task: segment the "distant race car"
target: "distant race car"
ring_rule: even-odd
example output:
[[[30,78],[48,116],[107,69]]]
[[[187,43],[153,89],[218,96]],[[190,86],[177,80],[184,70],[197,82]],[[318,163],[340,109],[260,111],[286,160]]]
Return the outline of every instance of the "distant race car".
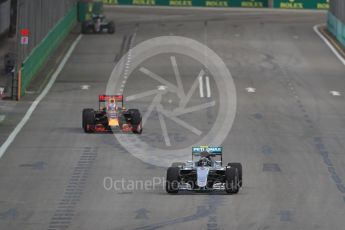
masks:
[[[109,21],[102,15],[93,15],[91,20],[86,21],[82,23],[82,33],[96,33],[107,32],[111,34],[113,34],[115,31],[115,25],[113,21]]]
[[[142,117],[138,109],[130,109],[126,110],[123,105],[123,95],[99,95],[99,110],[95,111],[96,110],[88,108],[83,110],[82,115],[82,127],[86,133],[101,132],[113,132],[115,131],[130,132],[138,134],[141,134],[143,130],[142,125]]]
[[[227,166],[222,166],[222,147],[215,147],[201,146],[192,148],[192,160],[185,163],[179,162],[175,162],[167,169],[166,186],[166,191],[169,193],[177,193],[181,190],[198,192],[219,191],[224,191],[230,194],[236,194],[242,186],[242,167],[241,163],[228,163]]]

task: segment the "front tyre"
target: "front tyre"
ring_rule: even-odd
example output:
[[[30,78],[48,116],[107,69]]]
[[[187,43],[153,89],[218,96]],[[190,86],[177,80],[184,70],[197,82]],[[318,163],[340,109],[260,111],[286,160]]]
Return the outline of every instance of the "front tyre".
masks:
[[[95,125],[95,111],[92,109],[83,109],[82,116],[82,127],[86,133],[91,133],[93,132],[91,128],[90,127]]]
[[[235,168],[237,168],[238,172],[239,182],[238,180],[239,186],[240,187],[242,187],[243,180],[242,177],[242,165],[243,164],[239,163],[235,162],[237,163],[228,163],[228,166]]]
[[[229,194],[237,194],[239,191],[239,184],[238,179],[239,181],[238,173],[238,169],[236,168],[228,167],[230,168],[226,168],[225,175],[225,191]]]
[[[180,169],[177,167],[169,167],[167,171],[166,184],[166,192],[169,193],[178,193],[180,180],[180,174],[179,176]]]
[[[83,22],[81,26],[81,33],[84,34],[88,33],[89,31],[88,22]]]
[[[108,33],[110,34],[114,34],[115,32],[115,26],[114,22],[109,22],[108,27]]]

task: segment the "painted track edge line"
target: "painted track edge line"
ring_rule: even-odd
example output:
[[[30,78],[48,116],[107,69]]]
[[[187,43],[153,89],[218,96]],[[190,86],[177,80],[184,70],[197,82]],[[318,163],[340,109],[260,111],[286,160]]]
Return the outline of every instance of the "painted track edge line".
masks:
[[[78,44],[82,37],[82,35],[79,35],[73,43],[66,54],[56,70],[53,74],[51,78],[46,86],[39,96],[33,102],[27,111],[22,119],[8,137],[5,142],[1,145],[0,150],[0,160],[5,153],[18,134],[30,118],[32,114],[35,110],[38,105],[41,101],[47,94],[55,82],[58,76],[59,75],[66,64],[72,53]]]
[[[331,50],[343,65],[345,65],[345,60],[334,47],[328,40],[319,30],[318,28],[323,25],[325,24],[318,24],[313,27],[314,30],[319,36],[326,44]]]

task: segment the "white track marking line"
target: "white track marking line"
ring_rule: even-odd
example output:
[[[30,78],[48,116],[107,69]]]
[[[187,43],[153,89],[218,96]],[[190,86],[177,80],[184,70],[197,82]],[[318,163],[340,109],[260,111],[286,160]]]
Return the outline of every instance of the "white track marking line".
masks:
[[[38,105],[41,101],[47,94],[53,85],[58,76],[59,75],[66,64],[72,53],[82,37],[82,35],[79,35],[75,41],[73,43],[59,65],[46,86],[39,96],[33,102],[22,119],[8,137],[5,142],[1,145],[0,150],[0,158],[1,158],[19,133],[30,118],[32,114],[35,110]]]
[[[247,87],[246,89],[248,93],[255,93],[256,91],[256,89],[252,87]]]
[[[198,78],[199,82],[199,93],[201,98],[204,98],[203,85],[203,76],[199,76]]]
[[[330,91],[330,94],[333,96],[341,96],[341,93],[338,91]]]
[[[81,88],[83,90],[88,90],[90,87],[90,85],[82,85]]]
[[[163,85],[161,85],[157,87],[159,91],[163,91],[167,90],[167,87]]]
[[[345,64],[345,60],[333,46],[327,39],[319,30],[318,27],[322,25],[322,24],[318,25],[315,25],[313,28],[314,30],[319,36],[326,44],[331,50],[340,61],[344,66]]]
[[[210,77],[206,76],[206,84],[207,94],[207,98],[210,98],[211,96],[211,91],[209,78]]]

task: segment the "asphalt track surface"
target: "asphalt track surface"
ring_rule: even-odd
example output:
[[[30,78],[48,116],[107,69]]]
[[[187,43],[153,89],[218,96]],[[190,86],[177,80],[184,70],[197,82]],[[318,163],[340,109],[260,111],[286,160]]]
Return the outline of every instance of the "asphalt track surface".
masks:
[[[342,229],[345,212],[345,160],[344,156],[345,134],[345,109],[343,96],[331,96],[330,91],[345,92],[345,68],[311,28],[316,24],[325,22],[325,12],[248,11],[238,10],[219,11],[123,8],[107,8],[106,15],[116,21],[117,29],[115,35],[88,35],[83,37],[49,93],[40,104],[0,161],[0,229],[110,229],[263,229]],[[225,162],[242,162],[244,169],[244,186],[238,195],[212,194],[166,194],[162,184],[151,189],[104,189],[104,178],[110,177],[114,180],[151,180],[155,177],[164,178],[166,169],[146,162],[134,156],[111,135],[97,135],[84,134],[81,128],[81,110],[87,107],[97,107],[97,95],[105,91],[107,82],[116,62],[125,51],[148,39],[171,35],[188,37],[205,44],[220,56],[232,74],[237,94],[237,110],[232,129],[223,142]],[[211,109],[186,115],[183,119],[204,133],[199,136],[185,128],[165,119],[170,143],[169,147],[162,132],[159,114],[153,112],[148,120],[141,139],[154,147],[168,151],[185,147],[194,144],[211,128],[220,108],[217,103]],[[129,76],[124,88],[124,94],[128,96],[151,89],[160,85],[138,70]],[[202,67],[194,60],[174,54],[186,89],[190,87]],[[147,61],[142,65],[173,83],[173,72],[169,60],[172,54],[164,54]],[[212,100],[216,101],[227,92],[218,91],[210,74],[211,98],[201,98],[197,90],[191,98],[191,104]],[[139,107],[144,113],[148,110],[152,97],[127,102],[127,107]],[[163,95],[162,104],[165,110],[173,109],[179,99],[168,93]],[[89,90],[82,90],[81,85],[89,85]],[[127,46],[122,43],[128,39],[132,42]],[[255,92],[248,92],[245,88],[255,88]]]

